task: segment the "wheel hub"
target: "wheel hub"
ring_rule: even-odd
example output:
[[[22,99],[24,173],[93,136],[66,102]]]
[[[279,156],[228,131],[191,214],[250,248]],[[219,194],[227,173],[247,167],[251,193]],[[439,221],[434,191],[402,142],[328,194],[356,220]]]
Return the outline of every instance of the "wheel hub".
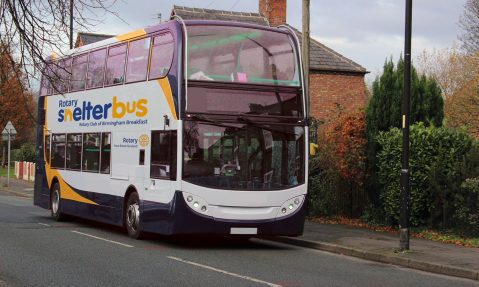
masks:
[[[52,205],[52,210],[55,215],[58,211],[59,203],[59,195],[58,190],[54,190],[53,194]]]
[[[130,204],[127,211],[127,223],[130,228],[135,231],[138,229],[139,225],[139,215],[140,217],[139,207],[138,203],[132,203],[134,204]]]

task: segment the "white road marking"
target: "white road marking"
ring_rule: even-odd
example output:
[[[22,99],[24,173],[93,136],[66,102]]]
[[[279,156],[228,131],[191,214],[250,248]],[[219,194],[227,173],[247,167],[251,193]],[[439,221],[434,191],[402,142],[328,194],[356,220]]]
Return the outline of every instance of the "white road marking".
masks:
[[[51,225],[44,223],[37,223],[40,225],[48,227],[51,227]]]
[[[27,191],[34,191],[34,188],[25,188],[22,190]]]
[[[122,246],[131,248],[134,247],[134,246],[122,243],[115,241],[114,241],[99,237],[85,233],[80,232],[73,230],[71,232],[82,235],[86,236],[100,240],[112,243],[117,244]]]
[[[258,283],[267,285],[273,287],[283,287],[280,285],[268,282],[254,278],[230,272],[216,268],[198,263],[186,260],[176,257],[171,256],[167,256],[167,258],[181,262],[203,268],[220,273],[247,280]]]

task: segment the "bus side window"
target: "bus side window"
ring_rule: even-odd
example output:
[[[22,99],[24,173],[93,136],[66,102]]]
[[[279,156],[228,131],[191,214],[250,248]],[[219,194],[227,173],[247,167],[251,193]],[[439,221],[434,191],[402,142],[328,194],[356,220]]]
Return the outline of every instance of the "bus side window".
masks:
[[[106,48],[98,50],[89,53],[88,67],[87,78],[87,88],[95,88],[103,86],[104,72],[105,61],[106,55]]]
[[[83,142],[82,165],[82,170],[84,171],[97,172],[98,174],[100,168],[99,164],[100,160],[100,133],[85,133],[83,137]]]
[[[85,87],[86,76],[88,61],[88,54],[82,54],[84,55],[80,55],[73,58],[72,69],[71,86],[70,90],[73,91],[83,90]]]
[[[49,64],[48,62],[43,71],[43,73],[41,83],[40,96],[50,95],[52,93],[51,84],[50,82],[52,78],[52,63],[50,62]]]
[[[80,170],[81,168],[81,160],[82,138],[82,134],[68,134],[67,137],[66,160],[66,169],[75,170]]]
[[[124,77],[126,57],[126,50],[127,48],[126,43],[120,45],[109,47],[108,51],[106,71],[105,78],[105,86],[122,84],[124,81]]]
[[[174,52],[174,40],[170,32],[164,34],[158,35],[153,37],[152,51],[151,54],[150,64],[149,79],[153,79],[165,77],[167,75],[172,63]]]
[[[58,81],[57,88],[59,93],[67,93],[70,85],[69,83],[71,74],[71,68],[72,60],[73,59],[69,58],[68,59],[64,59],[60,60],[57,70]]]
[[[49,165],[50,163],[50,142],[51,138],[50,135],[46,135],[45,138],[45,144],[44,146],[46,161]]]
[[[53,168],[57,168],[64,169],[65,167],[65,155],[66,135],[64,134],[53,134],[52,137],[52,146],[51,165]]]
[[[110,161],[111,149],[111,133],[102,133],[101,150],[101,170],[100,168],[101,173],[108,174],[110,173],[110,167],[111,159]]]
[[[150,174],[151,178],[167,178],[172,180],[176,180],[176,159],[177,151],[176,153],[177,143],[177,131],[152,131],[151,149]]]
[[[130,42],[129,46],[127,67],[126,82],[130,82],[145,81],[147,73],[148,67],[148,59],[150,48],[150,38],[144,38]]]

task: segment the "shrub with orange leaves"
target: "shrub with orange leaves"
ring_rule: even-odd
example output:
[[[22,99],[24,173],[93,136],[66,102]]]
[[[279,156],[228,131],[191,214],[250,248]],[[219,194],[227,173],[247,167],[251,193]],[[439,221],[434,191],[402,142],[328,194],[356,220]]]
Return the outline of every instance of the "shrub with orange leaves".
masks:
[[[18,147],[25,142],[34,142],[34,131],[36,122],[34,112],[36,105],[32,94],[26,88],[25,79],[21,71],[21,66],[15,62],[7,46],[0,43],[0,130],[10,120],[18,131],[16,139],[13,143],[14,147]],[[4,143],[0,141],[0,146]]]
[[[339,112],[338,116],[327,123],[319,130],[319,152],[328,155],[323,157],[329,159],[329,163],[322,164],[330,164],[332,168],[337,174],[339,181],[335,187],[338,196],[334,197],[340,202],[335,202],[342,207],[337,209],[343,214],[347,214],[351,217],[356,216],[360,216],[366,203],[366,197],[364,191],[364,184],[366,169],[366,152],[365,119],[364,112],[358,110],[344,113]]]

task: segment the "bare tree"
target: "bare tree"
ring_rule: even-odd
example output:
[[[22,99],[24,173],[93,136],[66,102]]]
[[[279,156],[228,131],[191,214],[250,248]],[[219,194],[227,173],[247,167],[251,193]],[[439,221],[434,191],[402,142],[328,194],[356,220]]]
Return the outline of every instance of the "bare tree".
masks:
[[[10,47],[16,60],[21,66],[24,75],[29,83],[32,77],[36,78],[37,72],[45,65],[45,60],[50,53],[62,54],[62,50],[68,49],[69,37],[69,28],[70,12],[69,1],[61,0],[0,0],[0,40],[3,45]],[[118,15],[111,9],[117,0],[74,0],[73,9],[74,19],[76,30],[91,30],[91,28],[101,23],[101,19],[107,14],[112,14],[118,17]]]
[[[479,0],[467,0],[464,7],[465,8],[464,12],[459,21],[459,26],[464,30],[464,34],[459,37],[462,43],[462,47],[469,53],[474,54],[479,53]]]
[[[435,79],[443,91],[443,96],[445,99],[454,95],[468,83],[479,75],[479,58],[473,55],[464,52],[456,44],[452,48],[425,50],[417,56],[416,63],[419,71]]]

